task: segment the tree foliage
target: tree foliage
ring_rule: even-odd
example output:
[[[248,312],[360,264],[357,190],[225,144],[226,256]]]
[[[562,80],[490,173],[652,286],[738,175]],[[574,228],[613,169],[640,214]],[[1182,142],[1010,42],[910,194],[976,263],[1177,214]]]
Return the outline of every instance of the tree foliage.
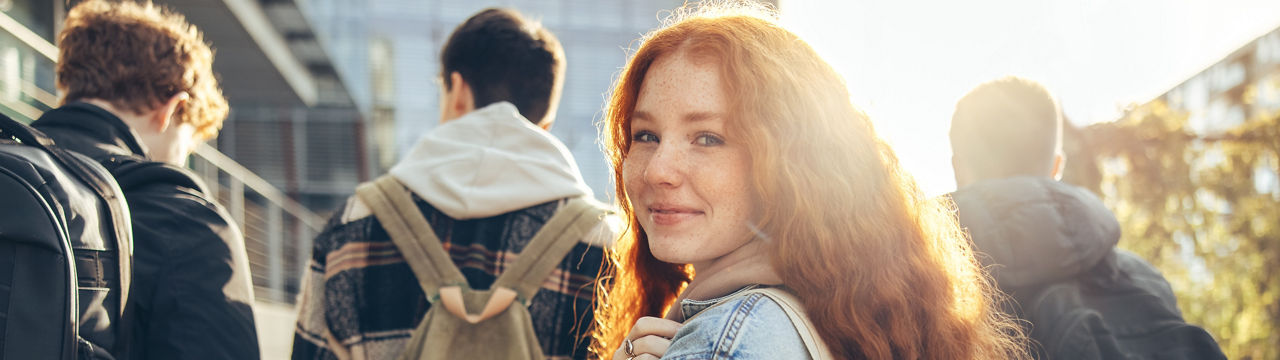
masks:
[[[1262,115],[1233,129],[1214,134],[1198,134],[1188,129],[1187,114],[1172,111],[1160,101],[1132,108],[1121,120],[1065,131],[1065,147],[1068,163],[1064,181],[1083,186],[1099,194],[1122,222],[1123,233],[1120,246],[1141,255],[1162,271],[1171,283],[1187,322],[1203,326],[1215,336],[1231,359],[1280,359],[1280,277],[1275,272],[1280,269],[1280,176],[1280,114]]]

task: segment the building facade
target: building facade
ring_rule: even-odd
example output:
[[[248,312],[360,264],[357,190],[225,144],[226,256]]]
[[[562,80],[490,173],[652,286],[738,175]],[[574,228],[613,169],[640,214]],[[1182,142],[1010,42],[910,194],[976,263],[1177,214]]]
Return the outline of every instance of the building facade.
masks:
[[[1210,134],[1230,129],[1258,117],[1280,113],[1280,27],[1245,45],[1211,66],[1180,84],[1158,98],[1168,104],[1171,109],[1188,112],[1190,130],[1203,134]]]
[[[453,29],[476,12],[489,7],[509,7],[539,21],[560,39],[568,59],[565,86],[556,121],[550,133],[561,139],[574,155],[587,183],[601,201],[611,199],[614,193],[610,170],[598,143],[598,129],[606,94],[636,41],[642,34],[657,27],[665,11],[681,6],[681,0],[641,1],[537,0],[479,1],[417,0],[311,0],[305,9],[355,100],[372,118],[371,140],[377,145],[377,167],[384,169],[405,153],[418,137],[439,123],[439,52]]]
[[[64,11],[59,1],[0,0],[0,11],[4,11],[0,19],[0,113],[19,120],[32,121],[44,112],[56,106],[57,100],[54,79],[54,68],[57,49],[52,46],[58,24]]]

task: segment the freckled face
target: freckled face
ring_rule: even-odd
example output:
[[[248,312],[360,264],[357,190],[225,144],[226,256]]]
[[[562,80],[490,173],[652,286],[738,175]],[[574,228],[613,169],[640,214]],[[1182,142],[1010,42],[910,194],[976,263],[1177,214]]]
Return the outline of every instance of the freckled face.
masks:
[[[757,209],[750,190],[750,157],[745,144],[729,136],[728,127],[730,112],[728,99],[722,87],[720,70],[712,62],[691,59],[682,53],[661,56],[650,67],[644,78],[631,119],[631,145],[622,166],[624,186],[642,228],[648,236],[650,249],[657,259],[670,263],[693,264],[709,262],[728,254],[753,238],[747,223],[753,222]]]

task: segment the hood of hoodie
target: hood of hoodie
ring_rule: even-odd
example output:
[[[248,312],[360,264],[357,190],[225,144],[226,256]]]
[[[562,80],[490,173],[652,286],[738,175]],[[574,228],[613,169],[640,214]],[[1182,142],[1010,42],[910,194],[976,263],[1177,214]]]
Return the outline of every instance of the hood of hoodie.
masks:
[[[591,191],[582,178],[578,168],[567,148],[552,135],[522,117],[515,106],[506,102],[498,102],[439,125],[419,138],[405,157],[389,170],[391,174],[416,194],[450,217],[458,220],[489,217],[566,197],[590,196]]]
[[[984,265],[991,265],[996,279],[1002,288],[1030,285],[1067,278],[1089,269],[1110,254],[1120,238],[1119,224],[1112,212],[1092,193],[1084,189],[1046,178],[1020,177],[983,181],[965,187],[952,194],[958,210],[959,222],[969,233]]]

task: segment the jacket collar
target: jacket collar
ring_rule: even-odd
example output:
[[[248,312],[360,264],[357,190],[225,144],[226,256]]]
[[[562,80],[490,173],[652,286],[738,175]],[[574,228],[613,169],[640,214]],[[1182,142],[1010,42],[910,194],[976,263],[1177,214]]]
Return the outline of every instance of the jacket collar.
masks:
[[[43,114],[32,126],[42,129],[57,129],[73,132],[78,136],[86,138],[99,149],[111,155],[131,155],[146,158],[148,153],[146,148],[140,140],[139,135],[117,116],[102,108],[85,102],[72,102],[56,109],[51,110]]]
[[[669,314],[668,319],[680,322],[684,322],[692,318],[701,312],[730,299],[734,298],[747,291],[758,288],[766,287],[760,284],[749,284],[730,293],[722,296],[706,300],[680,299],[678,308],[681,312],[678,314]]]

